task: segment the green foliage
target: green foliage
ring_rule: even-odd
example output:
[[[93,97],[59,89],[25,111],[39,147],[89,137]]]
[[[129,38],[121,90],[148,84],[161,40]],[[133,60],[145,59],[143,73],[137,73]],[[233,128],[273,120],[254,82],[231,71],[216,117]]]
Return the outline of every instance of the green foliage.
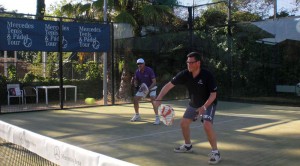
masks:
[[[17,81],[16,67],[14,65],[10,65],[8,68],[8,80],[13,81]]]
[[[60,17],[65,16],[62,11],[61,8],[63,6],[67,4],[67,1],[65,0],[60,0],[60,1],[59,3],[51,4],[49,8],[48,8],[49,10],[47,11],[47,15],[50,15]]]
[[[121,71],[122,71],[122,70],[124,67],[124,60],[120,60],[118,63],[118,70]]]
[[[253,14],[249,12],[239,11],[235,12],[234,12],[232,16],[232,21],[236,22],[251,21],[257,21],[262,19],[261,17],[256,14]]]
[[[36,57],[34,61],[34,63],[41,63],[42,61],[42,52],[38,52]]]
[[[99,79],[101,75],[100,70],[100,69],[97,63],[93,61],[89,61],[86,65],[87,72],[86,73],[86,79],[89,80]]]
[[[282,11],[278,14],[277,18],[284,17],[290,16],[288,15],[290,14],[286,11]]]
[[[42,80],[43,82],[48,84],[49,85],[58,85],[60,82],[59,78],[46,77],[46,78]]]
[[[0,74],[0,85],[5,85],[7,81],[7,77],[3,76],[5,75]]]
[[[48,82],[46,80],[48,79],[40,75],[35,75],[35,79],[34,82]]]
[[[252,13],[256,14],[263,18],[269,15],[269,12],[270,10],[273,6],[274,0],[250,0],[235,0],[233,1],[232,2],[232,8],[233,12],[240,11],[248,11]]]
[[[86,69],[86,64],[75,64],[75,71],[81,75],[84,73],[85,73]]]
[[[93,61],[90,61],[85,64],[75,64],[75,72],[79,74],[80,75],[85,75],[86,80],[92,80],[101,79],[99,78],[103,77],[103,72],[102,65],[100,65],[97,63]]]
[[[53,53],[54,54],[48,54],[47,59],[47,75],[50,77],[57,77],[58,75],[58,68],[57,63],[59,60],[58,61],[58,57],[57,55]]]
[[[29,83],[34,81],[36,77],[31,70],[30,72],[26,73],[23,79],[23,82],[25,82]]]
[[[157,0],[152,3],[155,5],[157,4],[162,5],[166,5],[171,6],[178,5],[178,1],[176,0]]]
[[[131,24],[134,28],[135,27],[138,25],[135,19],[129,12],[125,11],[121,11],[114,19],[114,21],[118,23],[118,22],[127,23]]]
[[[42,76],[43,74],[43,69],[42,71],[43,65],[44,64],[38,63],[33,63],[28,66],[28,67],[33,74],[37,76],[38,75]]]
[[[26,62],[33,63],[34,59],[36,59],[37,53],[38,52],[32,51],[17,51],[18,59],[21,60],[25,61]]]
[[[145,25],[160,25],[169,22],[168,20],[172,17],[172,11],[170,7],[162,5],[146,5],[142,7],[141,14],[143,17],[143,21]]]
[[[227,17],[227,13],[220,11],[214,8],[209,8],[209,9],[205,11],[201,17],[200,21],[200,25],[204,26],[202,27],[209,26],[216,26],[225,25],[226,23]]]

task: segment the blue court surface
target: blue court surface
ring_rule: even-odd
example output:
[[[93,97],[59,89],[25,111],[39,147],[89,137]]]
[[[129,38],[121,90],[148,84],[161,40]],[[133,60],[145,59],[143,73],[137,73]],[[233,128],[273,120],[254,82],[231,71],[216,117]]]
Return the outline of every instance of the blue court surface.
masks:
[[[12,114],[4,114],[0,115],[0,120],[48,137],[79,147],[138,165],[145,166],[179,166],[208,165],[208,155],[210,148],[200,120],[191,124],[191,135],[194,153],[181,154],[172,152],[175,147],[183,143],[183,140],[179,123],[188,101],[186,100],[180,100],[178,101],[166,101],[162,104],[170,104],[174,109],[176,113],[175,123],[171,126],[165,126],[164,124],[156,125],[152,124],[155,118],[151,103],[140,103],[140,112],[143,121],[137,122],[129,122],[134,113],[133,104],[110,106],[104,106],[63,110],[32,112]],[[218,139],[218,146],[221,153],[222,161],[217,165],[230,166],[253,165],[258,166],[280,166],[284,165],[293,166],[298,166],[300,162],[300,107],[295,107],[225,102],[219,101],[215,117],[214,126]]]

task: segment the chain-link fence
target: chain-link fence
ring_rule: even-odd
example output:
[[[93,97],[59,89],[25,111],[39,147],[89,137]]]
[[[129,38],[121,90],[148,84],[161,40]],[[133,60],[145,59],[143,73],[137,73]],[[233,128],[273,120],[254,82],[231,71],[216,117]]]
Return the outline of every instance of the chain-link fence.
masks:
[[[130,87],[130,80],[137,67],[135,63],[136,59],[141,57],[145,59],[146,65],[152,67],[157,75],[157,81],[160,89],[167,82],[179,71],[186,68],[185,62],[187,53],[191,51],[196,51],[203,52],[205,56],[205,67],[210,69],[215,75],[218,85],[218,95],[220,99],[231,99],[243,101],[271,103],[289,105],[299,105],[299,86],[300,78],[299,69],[300,55],[298,51],[300,42],[299,35],[300,31],[298,27],[300,18],[294,17],[288,17],[255,22],[244,22],[220,25],[202,27],[198,25],[196,21],[193,30],[188,27],[181,29],[177,29],[173,32],[154,34],[150,33],[156,30],[148,26],[148,34],[143,37],[137,37],[115,40],[114,52],[117,64],[116,79],[124,79],[115,81],[117,90],[116,96],[121,100],[127,99],[122,93],[127,90],[126,94],[133,94],[133,88],[122,88],[125,87]],[[188,96],[184,87],[173,89],[167,98],[172,99],[184,98]],[[186,20],[188,25],[188,9],[184,7],[179,7],[175,9],[182,12],[186,10]],[[202,12],[201,7],[193,10]],[[129,85],[118,85],[120,84],[126,84],[127,81]],[[227,33],[230,27],[231,33]]]

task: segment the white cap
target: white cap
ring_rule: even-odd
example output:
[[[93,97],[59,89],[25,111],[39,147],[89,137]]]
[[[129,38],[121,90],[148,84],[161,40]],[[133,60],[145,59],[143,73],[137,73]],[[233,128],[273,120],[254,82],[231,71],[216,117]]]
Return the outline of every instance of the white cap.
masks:
[[[137,64],[141,63],[145,63],[144,59],[140,58],[137,60]]]

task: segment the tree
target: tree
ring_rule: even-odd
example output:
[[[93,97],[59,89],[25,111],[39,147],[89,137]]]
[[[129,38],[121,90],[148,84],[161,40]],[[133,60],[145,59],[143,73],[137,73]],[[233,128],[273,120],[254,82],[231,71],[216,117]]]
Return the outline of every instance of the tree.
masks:
[[[62,0],[58,3],[52,4],[50,4],[50,7],[48,9],[47,14],[50,15],[58,17],[62,17],[64,16],[64,12],[61,10],[62,6],[66,5],[67,3],[67,1],[66,0]]]
[[[248,12],[242,11],[237,11],[233,13],[232,17],[232,21],[235,22],[243,22],[258,21],[262,19],[261,17],[255,14],[253,14]]]
[[[73,4],[69,3],[61,7],[62,12],[66,13],[67,17],[74,17],[78,19],[94,19],[93,14],[91,11],[91,4],[89,3],[84,4],[80,3]]]
[[[10,11],[6,11],[8,10],[2,5],[0,5],[0,13],[3,12],[1,15],[3,17],[13,17],[22,18],[25,16],[21,15],[16,15],[18,16],[14,15],[14,13],[17,13],[17,10]],[[10,13],[5,13],[5,12],[9,12]],[[12,13],[13,13],[13,14],[9,14]]]
[[[0,5],[0,12],[5,12],[6,9],[2,6],[4,5]]]
[[[136,36],[139,36],[142,28],[142,26],[148,26],[148,25],[152,26],[161,27],[169,25],[174,16],[170,7],[162,5],[152,5],[152,2],[142,1],[124,0],[116,1],[108,0],[108,21],[113,21],[117,23],[128,23],[134,27]],[[128,67],[133,65],[129,64],[132,63],[133,55],[130,49],[131,45],[126,45],[126,51],[124,52],[123,67],[121,78],[120,87],[118,93],[120,97],[126,100],[131,98],[131,91],[123,87],[130,87],[130,82],[133,71]],[[95,13],[103,13],[102,10],[103,4],[103,0],[97,0],[91,5],[93,10]],[[102,14],[98,14],[95,16],[102,17]],[[177,2],[174,0],[170,0],[175,3]]]
[[[118,6],[120,10],[116,17],[112,18],[115,22],[123,22],[131,24],[135,28],[135,32],[137,36],[139,36],[142,28],[142,26],[152,26],[157,27],[161,29],[160,27],[167,26],[174,17],[174,14],[169,6],[161,5],[152,5],[152,3],[146,2],[142,2],[139,4],[131,2],[125,0],[120,2]],[[121,78],[120,87],[118,91],[119,97],[126,100],[131,99],[131,89],[128,89],[128,87],[131,87],[131,82],[133,71],[129,68],[131,65],[133,57],[132,56],[132,50],[128,49],[124,54],[124,64]]]
[[[274,9],[274,0],[263,0],[265,1],[259,0],[232,0],[232,6],[233,12],[240,11],[248,12],[259,16],[262,18],[269,18],[270,12],[272,16],[273,15],[271,11]],[[285,16],[292,15],[294,12],[299,11],[300,1],[300,0],[293,0],[292,4],[293,3],[295,7],[289,10],[283,7],[280,12],[284,12],[289,14],[287,15],[282,15],[280,16]]]
[[[136,36],[139,36],[143,26],[152,26],[157,28],[161,30],[166,30],[166,27],[169,27],[176,18],[173,14],[173,12],[171,9],[172,3],[176,4],[178,2],[175,0],[167,0],[161,1],[157,4],[167,4],[170,6],[162,5],[152,5],[158,3],[153,3],[149,1],[129,0],[108,0],[108,11],[107,15],[108,17],[108,22],[113,21],[117,23],[128,23],[134,27]],[[79,18],[92,19],[103,19],[103,0],[97,0],[93,2],[85,1],[86,3],[84,5],[81,3],[74,3],[76,4],[69,3],[62,6],[61,9],[63,16]],[[132,69],[128,68],[132,62],[133,57],[131,51],[125,51],[123,62],[124,60],[123,73],[121,79],[121,87],[129,87],[123,84],[130,84]],[[127,88],[120,88],[119,92],[121,93]],[[130,49],[131,45],[127,45]],[[107,65],[110,66],[110,64]],[[131,95],[132,94],[126,94]]]

